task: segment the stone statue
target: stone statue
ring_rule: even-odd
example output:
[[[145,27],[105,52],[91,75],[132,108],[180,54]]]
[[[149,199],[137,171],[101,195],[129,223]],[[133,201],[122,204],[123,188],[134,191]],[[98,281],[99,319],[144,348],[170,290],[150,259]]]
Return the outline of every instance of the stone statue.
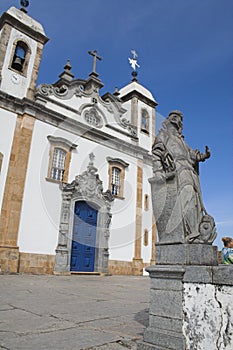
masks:
[[[210,151],[206,145],[205,153],[190,148],[186,143],[182,134],[183,124],[183,117],[181,111],[172,111],[163,123],[158,135],[155,139],[152,149],[153,159],[153,178],[149,180],[152,187],[152,198],[159,239],[159,244],[186,243],[199,243],[212,244],[216,236],[216,231],[214,219],[206,212],[203,204],[201,191],[200,187],[198,165],[210,157]]]

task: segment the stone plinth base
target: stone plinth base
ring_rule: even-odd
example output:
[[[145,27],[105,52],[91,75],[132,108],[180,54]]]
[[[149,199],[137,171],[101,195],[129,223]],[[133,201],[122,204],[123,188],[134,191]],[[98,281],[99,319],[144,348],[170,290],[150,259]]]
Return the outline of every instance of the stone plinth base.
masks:
[[[55,256],[53,255],[40,254],[28,253],[20,253],[19,270],[18,272],[21,273],[42,274],[53,274],[55,260]]]
[[[139,276],[143,275],[143,260],[140,258],[133,258],[132,265],[132,275]]]
[[[3,273],[16,273],[18,272],[19,262],[19,248],[17,247],[0,246],[0,272]]]
[[[208,265],[213,266],[218,265],[218,250],[216,246],[209,245],[203,244],[176,244],[168,245],[156,244],[156,265]]]
[[[151,299],[149,313],[149,325],[146,329],[144,335],[144,341],[138,343],[137,350],[218,350],[231,350],[233,347],[233,315],[232,304],[233,282],[233,266],[188,266],[157,265],[147,268],[151,278]]]

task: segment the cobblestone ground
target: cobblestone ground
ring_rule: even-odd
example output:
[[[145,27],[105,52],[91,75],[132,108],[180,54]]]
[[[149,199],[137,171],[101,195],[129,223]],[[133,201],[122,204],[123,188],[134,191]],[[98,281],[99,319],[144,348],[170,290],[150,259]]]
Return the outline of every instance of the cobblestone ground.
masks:
[[[68,350],[72,349],[79,350],[122,350],[131,349],[136,350],[136,341],[142,338],[144,330],[148,323],[148,315],[150,282],[148,277],[120,276],[81,276],[77,275],[67,276],[0,275],[0,349],[11,350]]]

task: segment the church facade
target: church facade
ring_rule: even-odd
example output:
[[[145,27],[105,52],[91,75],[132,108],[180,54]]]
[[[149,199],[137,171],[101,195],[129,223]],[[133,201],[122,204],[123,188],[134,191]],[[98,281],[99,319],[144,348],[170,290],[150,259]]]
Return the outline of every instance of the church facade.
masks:
[[[44,45],[48,40],[42,26],[24,11],[11,7],[0,18],[0,211],[0,273],[54,273],[59,274],[82,273],[143,274],[143,267],[155,263],[155,251],[156,229],[152,208],[148,178],[152,177],[152,161],[151,150],[155,135],[156,101],[150,92],[138,82],[135,74],[129,84],[112,93],[101,94],[102,83],[96,71],[97,51],[89,52],[93,57],[93,72],[85,79],[75,78],[68,60],[56,83],[36,85]]]

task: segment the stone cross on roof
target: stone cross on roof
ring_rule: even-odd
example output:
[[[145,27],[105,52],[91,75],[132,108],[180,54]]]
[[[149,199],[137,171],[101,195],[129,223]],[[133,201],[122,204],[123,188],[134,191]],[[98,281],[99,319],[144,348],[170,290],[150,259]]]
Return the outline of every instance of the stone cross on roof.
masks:
[[[102,59],[103,58],[97,55],[97,50],[92,51],[94,52],[90,51],[88,51],[88,54],[92,55],[94,57],[93,62],[93,68],[92,72],[94,73],[98,73],[96,71],[96,63],[97,59],[101,61]]]

